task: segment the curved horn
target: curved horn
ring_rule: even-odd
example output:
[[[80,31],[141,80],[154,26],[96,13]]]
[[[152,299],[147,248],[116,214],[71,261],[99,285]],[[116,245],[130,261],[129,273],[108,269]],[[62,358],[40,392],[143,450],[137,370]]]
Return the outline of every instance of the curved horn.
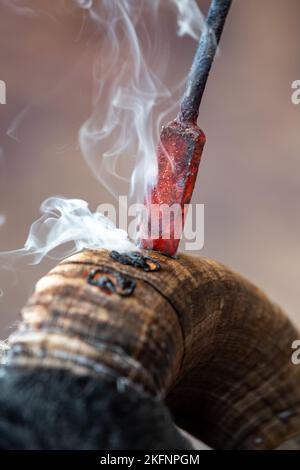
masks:
[[[142,252],[146,258],[139,255],[124,257],[101,250],[86,250],[63,261],[38,282],[35,291],[22,312],[23,322],[9,340],[11,347],[7,363],[22,366],[67,367],[77,373],[96,375],[117,380],[120,385],[125,380],[146,391],[164,398],[178,425],[214,448],[231,449],[275,448],[290,437],[300,433],[300,368],[291,363],[291,343],[300,337],[298,331],[283,312],[258,289],[242,277],[216,262],[203,258],[180,255],[178,259],[167,258],[155,252]]]

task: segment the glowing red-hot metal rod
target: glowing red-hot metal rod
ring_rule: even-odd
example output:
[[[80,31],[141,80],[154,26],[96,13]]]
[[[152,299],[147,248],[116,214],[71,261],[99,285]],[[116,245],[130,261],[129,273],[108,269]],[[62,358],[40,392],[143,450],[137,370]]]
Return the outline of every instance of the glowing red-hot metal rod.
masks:
[[[177,117],[166,126],[162,128],[157,152],[158,174],[156,185],[150,189],[145,199],[146,215],[142,223],[140,231],[140,245],[144,248],[152,249],[170,256],[175,256],[183,229],[186,209],[186,205],[190,203],[196,179],[205,139],[205,135],[197,125],[197,121],[201,100],[226,19],[232,0],[212,0],[206,20],[206,25],[201,37],[188,78],[185,92],[180,107],[180,111]]]

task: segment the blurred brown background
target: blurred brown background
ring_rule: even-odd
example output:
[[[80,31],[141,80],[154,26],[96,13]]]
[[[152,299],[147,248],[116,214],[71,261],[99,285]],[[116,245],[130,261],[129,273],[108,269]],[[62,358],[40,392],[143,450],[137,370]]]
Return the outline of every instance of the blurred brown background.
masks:
[[[205,245],[200,254],[220,260],[239,271],[260,286],[300,324],[299,276],[300,202],[300,106],[291,104],[291,82],[300,78],[299,29],[300,5],[299,0],[235,0],[221,41],[221,51],[214,66],[202,104],[199,123],[208,137],[193,202],[205,203]],[[0,79],[7,83],[7,105],[0,105],[0,214],[5,214],[6,222],[0,228],[0,251],[22,247],[31,224],[39,215],[39,206],[44,199],[52,195],[84,198],[94,210],[100,202],[113,202],[113,198],[94,178],[81,155],[77,143],[78,129],[91,112],[92,68],[97,43],[87,33],[87,24],[82,34],[82,11],[66,7],[67,2],[41,0],[35,3],[38,12],[36,16],[17,13],[0,2]],[[0,339],[7,337],[22,305],[32,290],[34,283],[53,264],[48,261],[39,266],[25,268],[21,271],[0,273]],[[193,41],[184,41],[176,46],[176,66],[178,71],[186,70],[195,48]],[[199,4],[205,12],[208,2],[199,0]]]

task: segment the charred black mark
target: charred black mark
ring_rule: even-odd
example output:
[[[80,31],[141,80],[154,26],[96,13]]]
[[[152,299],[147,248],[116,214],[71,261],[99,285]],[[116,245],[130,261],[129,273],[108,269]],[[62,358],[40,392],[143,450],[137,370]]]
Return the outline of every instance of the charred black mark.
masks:
[[[108,293],[116,293],[122,296],[127,296],[131,295],[134,291],[136,284],[135,280],[128,276],[120,273],[110,268],[104,267],[103,268],[95,269],[90,272],[87,279],[87,282],[92,285],[100,288]]]
[[[124,265],[129,265],[143,269],[145,272],[154,271],[158,271],[161,267],[160,263],[156,260],[148,256],[144,255],[139,252],[134,252],[120,253],[116,251],[112,251],[109,256],[116,261]]]

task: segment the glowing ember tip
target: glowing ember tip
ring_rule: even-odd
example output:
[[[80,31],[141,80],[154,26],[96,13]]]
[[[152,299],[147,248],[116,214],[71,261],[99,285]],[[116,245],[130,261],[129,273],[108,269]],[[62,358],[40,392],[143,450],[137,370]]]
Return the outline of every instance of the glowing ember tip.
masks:
[[[205,29],[202,34],[188,78],[178,117],[162,129],[159,146],[157,151],[158,177],[155,185],[145,197],[145,202],[147,217],[142,221],[140,231],[140,243],[143,248],[153,249],[170,256],[175,256],[182,235],[186,209],[186,205],[190,203],[196,179],[205,139],[204,134],[197,125],[197,120],[202,97],[210,70],[218,45],[229,9],[231,5],[231,0],[212,0],[207,17]]]
[[[197,175],[199,165],[205,140],[205,136],[197,125],[182,123],[175,120],[162,129],[157,153],[158,161],[158,180],[146,203],[148,220],[142,228],[142,234],[141,244],[144,248],[153,249],[170,256],[175,255],[179,244],[184,224],[185,214],[185,205],[190,203]]]

